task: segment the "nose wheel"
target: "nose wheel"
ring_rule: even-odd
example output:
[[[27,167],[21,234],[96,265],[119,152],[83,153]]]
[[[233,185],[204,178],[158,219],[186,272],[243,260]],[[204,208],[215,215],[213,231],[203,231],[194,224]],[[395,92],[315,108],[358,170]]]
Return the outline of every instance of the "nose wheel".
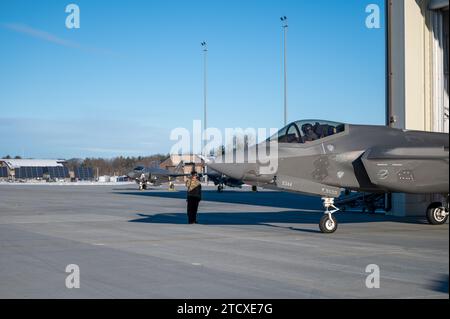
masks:
[[[145,190],[147,189],[147,185],[146,182],[139,182],[139,190]]]
[[[323,215],[319,223],[319,227],[322,233],[334,233],[337,229],[338,223],[336,219],[327,215]]]
[[[338,208],[334,206],[334,198],[322,198],[325,211],[319,223],[319,228],[322,233],[333,233],[337,230],[338,224],[337,219],[331,215],[339,210]]]

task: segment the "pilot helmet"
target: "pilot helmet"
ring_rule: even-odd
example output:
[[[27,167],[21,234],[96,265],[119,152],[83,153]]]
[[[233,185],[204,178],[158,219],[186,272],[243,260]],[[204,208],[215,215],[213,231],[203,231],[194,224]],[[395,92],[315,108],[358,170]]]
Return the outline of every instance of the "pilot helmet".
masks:
[[[310,123],[305,123],[307,124],[303,124],[301,130],[302,128],[302,131],[306,134],[312,131],[313,127]]]

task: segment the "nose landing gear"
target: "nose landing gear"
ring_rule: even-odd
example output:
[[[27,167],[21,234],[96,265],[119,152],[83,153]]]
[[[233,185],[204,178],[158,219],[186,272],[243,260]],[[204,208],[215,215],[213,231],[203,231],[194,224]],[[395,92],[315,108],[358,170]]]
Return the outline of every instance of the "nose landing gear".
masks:
[[[319,223],[319,229],[320,229],[322,233],[334,233],[337,229],[338,223],[336,219],[337,218],[333,218],[332,214],[340,210],[335,206],[334,205],[334,198],[331,198],[325,197],[321,199],[323,200],[323,205],[325,209],[324,215],[321,219]],[[329,209],[332,208],[332,210]]]
[[[144,182],[139,182],[139,190],[146,190],[147,188],[147,184],[144,180]]]

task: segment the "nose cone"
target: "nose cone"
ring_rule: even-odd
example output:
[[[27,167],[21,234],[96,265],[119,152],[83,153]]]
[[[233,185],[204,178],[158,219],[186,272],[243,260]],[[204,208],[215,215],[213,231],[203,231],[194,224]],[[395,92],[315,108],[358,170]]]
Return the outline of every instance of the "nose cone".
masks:
[[[133,171],[131,171],[126,174],[128,178],[129,177],[131,179],[135,179],[136,177],[136,173]]]
[[[236,155],[236,151],[233,152],[233,157],[221,156],[216,158],[214,161],[206,164],[214,170],[220,173],[237,180],[245,180],[249,176],[253,176],[257,175],[258,169],[258,165],[254,162],[249,163],[246,159],[245,155],[240,158]]]
[[[223,163],[217,161],[213,163],[209,163],[208,166],[212,168],[212,169],[225,175],[238,180],[242,180],[247,173],[251,170],[250,164],[242,163]]]
[[[269,174],[262,170],[260,165],[256,158],[252,158],[247,156],[239,157],[234,153],[233,157],[225,155],[217,158],[213,161],[207,163],[208,167],[211,167],[212,169],[229,177],[243,182],[248,184],[255,185],[263,185],[272,182],[275,172]],[[249,161],[250,158],[253,161]]]

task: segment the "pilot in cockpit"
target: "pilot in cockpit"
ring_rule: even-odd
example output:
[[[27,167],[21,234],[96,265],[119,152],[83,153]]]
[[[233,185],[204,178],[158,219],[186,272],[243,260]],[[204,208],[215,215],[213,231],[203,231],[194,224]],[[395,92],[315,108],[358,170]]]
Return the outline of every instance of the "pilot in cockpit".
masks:
[[[315,132],[319,139],[322,138],[335,134],[337,131],[335,127],[331,125],[327,124],[322,124],[318,122],[317,121],[313,127],[313,131]]]
[[[314,132],[313,127],[310,123],[305,123],[307,124],[303,124],[301,128],[303,133],[304,133],[304,137],[303,138],[305,142],[310,142],[318,139],[319,138],[317,134]]]

